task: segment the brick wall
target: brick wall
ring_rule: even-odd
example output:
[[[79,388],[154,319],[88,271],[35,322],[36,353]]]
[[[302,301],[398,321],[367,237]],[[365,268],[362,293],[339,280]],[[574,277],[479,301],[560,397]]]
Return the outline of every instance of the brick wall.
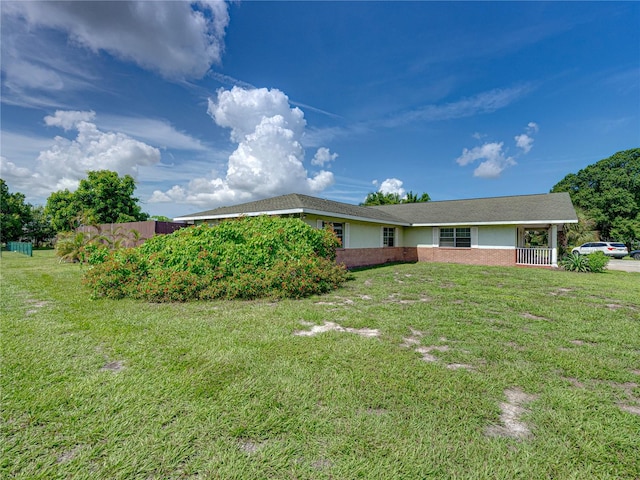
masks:
[[[475,265],[515,266],[516,252],[512,249],[489,249],[467,248],[422,248],[402,247],[386,248],[370,248],[338,249],[336,253],[336,263],[343,263],[349,268],[353,267],[379,265],[394,262],[424,262],[451,263]]]
[[[418,248],[417,253],[418,261],[480,265],[511,266],[515,266],[516,251],[512,249],[491,249],[469,248]]]
[[[366,266],[379,265],[394,262],[414,262],[418,260],[417,255],[416,248],[412,247],[385,247],[383,248],[364,248],[342,249],[336,250],[336,262],[345,264],[348,267]]]

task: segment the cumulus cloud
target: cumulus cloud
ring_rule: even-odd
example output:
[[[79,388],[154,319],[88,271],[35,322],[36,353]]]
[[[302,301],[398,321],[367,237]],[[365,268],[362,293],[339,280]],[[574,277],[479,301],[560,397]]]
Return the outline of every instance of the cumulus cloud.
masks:
[[[57,110],[54,115],[45,116],[44,121],[47,126],[53,126],[62,128],[66,131],[76,127],[81,122],[88,122],[95,119],[95,111],[65,111]]]
[[[71,43],[97,53],[104,51],[122,60],[134,62],[143,68],[155,71],[168,79],[201,78],[214,63],[219,63],[224,49],[225,30],[229,22],[228,6],[224,1],[204,0],[200,1],[157,2],[135,1],[95,2],[3,2],[3,16],[25,22],[29,28],[45,27],[66,33]],[[28,65],[18,62],[19,54],[11,55],[13,68],[36,69],[37,65]],[[55,76],[55,72],[42,70],[39,77]]]
[[[277,89],[246,89],[235,86],[230,90],[219,89],[216,99],[208,99],[208,113],[217,125],[230,130],[230,138],[237,146],[228,159],[226,175],[196,178],[186,186],[177,185],[165,192],[155,191],[149,201],[156,202],[171,201],[213,207],[228,203],[245,201],[293,192],[311,194],[317,194],[334,183],[333,174],[325,169],[310,175],[304,165],[304,151],[301,142],[306,126],[303,112],[298,107],[292,107],[287,96]],[[320,148],[311,163],[316,166],[322,166],[338,157],[325,148]]]
[[[403,187],[402,189],[403,181],[396,178],[390,178],[383,181],[379,186],[378,191],[385,194],[398,194],[401,198],[405,196],[406,191]]]
[[[317,166],[321,166],[328,165],[338,157],[338,154],[334,153],[331,153],[329,149],[325,147],[320,147],[317,151],[314,157],[311,162],[311,164]]]
[[[533,145],[534,139],[532,135],[538,132],[538,126],[535,122],[530,122],[526,129],[526,133],[521,134],[514,137],[516,142],[516,146],[522,149],[524,153],[528,153],[532,149]]]
[[[482,178],[498,178],[506,168],[516,165],[517,163],[513,156],[509,156],[504,147],[504,142],[488,142],[471,149],[464,148],[462,154],[455,161],[461,166],[466,166],[480,160],[480,162],[474,171],[474,176]],[[516,146],[522,150],[523,154],[527,154],[533,146],[534,141],[533,136],[539,129],[538,125],[534,122],[529,122],[524,133],[514,137]],[[473,138],[478,139],[482,139],[485,135],[478,133],[474,133]]]
[[[463,149],[462,155],[455,160],[460,166],[465,166],[479,160],[483,160],[474,171],[474,176],[485,178],[497,178],[505,168],[516,164],[515,160],[504,153],[503,148],[503,143],[492,142],[470,149]]]
[[[9,179],[16,180],[18,184],[30,183],[30,190],[36,194],[47,195],[52,191],[68,188],[73,190],[88,171],[105,169],[115,171],[122,175],[128,174],[137,177],[138,167],[157,164],[160,159],[160,151],[156,148],[134,139],[120,132],[104,132],[98,129],[95,123],[88,121],[94,119],[96,112],[68,111],[58,111],[53,115],[45,117],[45,123],[50,126],[62,128],[66,131],[73,130],[77,132],[75,139],[58,136],[54,138],[52,146],[40,152],[36,160],[36,166],[31,172],[24,168],[19,168],[3,157],[1,173]]]
[[[19,167],[12,162],[8,161],[6,157],[0,155],[0,171],[3,178],[20,178],[25,179],[31,176],[31,170],[23,167]]]

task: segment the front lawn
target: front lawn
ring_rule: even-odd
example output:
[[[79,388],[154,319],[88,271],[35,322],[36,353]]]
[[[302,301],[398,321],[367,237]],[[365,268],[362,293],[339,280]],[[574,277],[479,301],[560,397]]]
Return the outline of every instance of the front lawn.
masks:
[[[425,264],[394,265],[354,272],[352,279],[334,293],[300,300],[195,302],[183,304],[157,304],[134,300],[92,300],[80,282],[82,266],[58,263],[52,252],[35,251],[33,258],[2,251],[1,269],[2,453],[0,472],[3,478],[165,479],[170,478],[254,479],[537,478],[640,478],[640,274],[610,271],[599,275],[537,269]]]

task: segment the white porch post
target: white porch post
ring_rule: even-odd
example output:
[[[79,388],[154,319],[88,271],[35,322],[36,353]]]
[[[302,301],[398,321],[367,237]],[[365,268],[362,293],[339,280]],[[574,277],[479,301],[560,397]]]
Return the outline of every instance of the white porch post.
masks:
[[[551,236],[550,234],[552,253],[552,257],[551,262],[553,267],[558,267],[557,261],[558,261],[557,237],[558,231],[558,227],[555,223],[551,227]]]

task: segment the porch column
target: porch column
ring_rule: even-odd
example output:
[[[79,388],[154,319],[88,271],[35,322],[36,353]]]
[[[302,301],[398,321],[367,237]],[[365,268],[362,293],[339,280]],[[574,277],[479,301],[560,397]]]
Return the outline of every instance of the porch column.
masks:
[[[551,262],[553,267],[558,267],[557,260],[558,262],[558,257],[557,253],[558,251],[557,246],[557,242],[558,226],[554,223],[551,227],[551,233],[550,237],[551,243],[552,255]]]

